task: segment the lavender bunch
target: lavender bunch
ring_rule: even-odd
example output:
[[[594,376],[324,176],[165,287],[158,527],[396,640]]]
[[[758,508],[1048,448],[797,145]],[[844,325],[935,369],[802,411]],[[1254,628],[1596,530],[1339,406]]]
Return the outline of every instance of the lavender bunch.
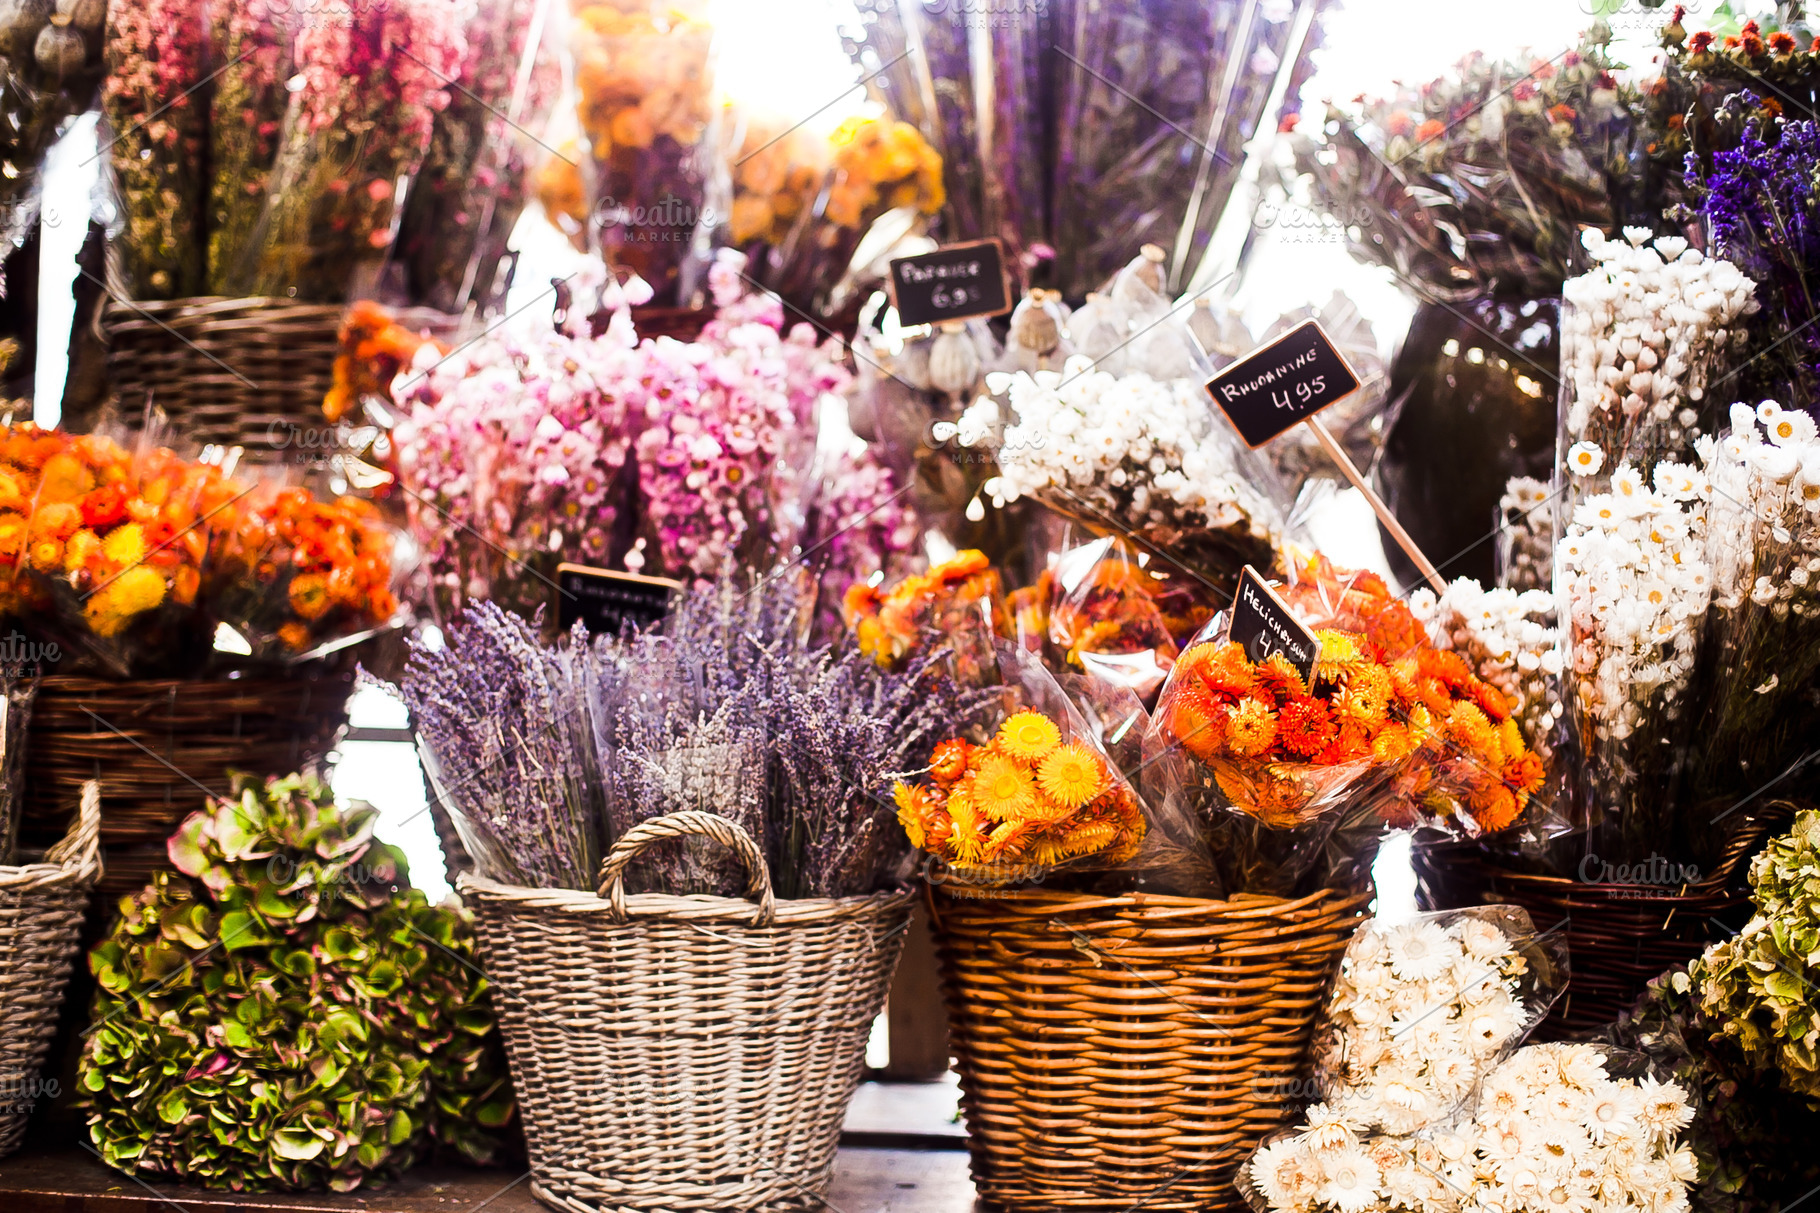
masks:
[[[853,647],[798,650],[793,664],[784,655],[767,654],[767,675],[759,706],[771,726],[769,783],[774,881],[784,897],[843,897],[870,892],[887,882],[907,846],[889,793],[894,779],[919,765],[937,741],[952,734],[997,697],[998,688],[964,689],[946,673],[952,650],[924,653],[898,674],[887,673]]]
[[[514,885],[543,888],[594,889],[602,853],[599,812],[583,698],[585,631],[555,649],[542,648],[536,636],[541,619],[528,622],[487,601],[464,611],[450,628],[445,647],[435,652],[415,644],[402,681],[402,693],[415,721],[421,757],[435,793],[449,809],[464,845],[482,876]]]

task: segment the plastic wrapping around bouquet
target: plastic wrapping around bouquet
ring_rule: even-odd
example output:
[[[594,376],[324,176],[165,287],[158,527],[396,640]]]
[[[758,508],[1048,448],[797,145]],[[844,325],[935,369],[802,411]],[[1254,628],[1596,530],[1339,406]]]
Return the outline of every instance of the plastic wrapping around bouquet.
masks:
[[[1748,876],[1749,860],[1805,806],[1778,799],[1736,812],[1718,860],[1700,881],[1690,884],[1591,882],[1519,869],[1516,860],[1466,840],[1418,843],[1413,854],[1421,909],[1432,910],[1501,902],[1527,909],[1539,932],[1559,930],[1567,944],[1572,970],[1565,993],[1531,1037],[1536,1042],[1588,1038],[1629,1010],[1651,980],[1670,968],[1687,962],[1740,928],[1752,913]]]
[[[326,674],[315,677],[115,681],[63,676],[42,679],[28,730],[20,842],[41,845],[64,827],[69,809],[86,780],[104,779],[102,843],[108,848],[109,872],[99,889],[111,895],[138,890],[152,871],[169,867],[164,842],[185,816],[204,806],[205,791],[226,795],[230,769],[260,776],[293,772],[324,758],[345,720],[354,682],[352,674]]]
[[[1294,901],[1243,894],[1226,901],[1142,894],[1100,897],[1041,890],[943,890],[932,893],[932,911],[950,1011],[950,1046],[959,1067],[975,1183],[982,1199],[1011,1210],[1089,1209],[1204,1210],[1246,1208],[1235,1185],[1238,1168],[1306,1100],[1314,1029],[1345,949],[1371,897],[1325,889]]]
[[[108,347],[108,373],[125,422],[136,426],[148,400],[167,415],[177,435],[201,445],[241,446],[246,461],[277,464],[302,453],[320,456],[323,444],[297,432],[324,430],[323,398],[331,385],[344,307],[272,298],[195,297],[159,302],[108,301],[100,321]],[[457,331],[460,319],[428,308],[398,309],[397,323],[444,337]]]
[[[55,1031],[65,989],[75,961],[87,898],[101,871],[99,841],[101,812],[99,784],[91,780],[80,788],[78,812],[67,836],[47,852],[42,862],[0,868],[0,1158],[16,1150],[23,1136],[41,1071]]]
[[[898,958],[916,894],[906,890],[842,899],[777,901],[757,845],[739,826],[713,814],[687,811],[645,821],[623,835],[604,862],[600,892],[517,888],[464,874],[458,884],[472,911],[517,1091],[538,1199],[573,1213],[731,1213],[759,1209],[817,1209],[829,1183],[844,1113],[863,1069],[865,1045]],[[626,865],[649,845],[695,833],[732,848],[751,875],[746,899],[624,893]]]

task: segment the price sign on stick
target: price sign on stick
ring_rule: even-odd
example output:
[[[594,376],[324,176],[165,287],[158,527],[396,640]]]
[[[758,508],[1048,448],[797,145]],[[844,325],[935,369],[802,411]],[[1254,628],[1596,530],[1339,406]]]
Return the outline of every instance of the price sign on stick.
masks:
[[[1219,372],[1206,385],[1210,394],[1248,444],[1256,449],[1297,424],[1306,424],[1332,459],[1373,508],[1381,522],[1439,594],[1446,588],[1437,570],[1373,490],[1317,414],[1357,390],[1361,382],[1317,322],[1310,319]]]
[[[1318,639],[1294,615],[1285,603],[1251,566],[1246,565],[1242,570],[1231,611],[1227,634],[1228,641],[1241,644],[1251,662],[1261,663],[1274,654],[1282,654],[1299,673],[1305,685],[1311,685],[1319,649]]]
[[[584,622],[591,635],[618,634],[627,621],[644,629],[663,619],[668,611],[672,593],[683,588],[679,581],[595,568],[571,563],[561,563],[557,569],[556,613],[560,631],[567,632],[578,619]]]
[[[946,246],[928,253],[891,260],[887,287],[901,324],[905,327],[1004,314],[1013,304],[1011,285],[1002,246],[996,238]]]

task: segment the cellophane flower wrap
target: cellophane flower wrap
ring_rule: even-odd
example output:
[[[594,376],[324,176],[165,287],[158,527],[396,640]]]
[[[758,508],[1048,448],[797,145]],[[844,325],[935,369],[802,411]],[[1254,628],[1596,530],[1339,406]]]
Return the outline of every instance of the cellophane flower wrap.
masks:
[[[1475,677],[1497,690],[1527,749],[1504,757],[1510,781],[1524,787],[1528,801],[1519,817],[1528,838],[1543,839],[1563,834],[1579,822],[1572,812],[1569,764],[1562,757],[1571,752],[1564,680],[1567,652],[1555,598],[1549,590],[1486,589],[1468,577],[1454,580],[1438,598],[1424,586],[1409,596],[1411,610],[1425,623],[1434,648],[1458,653]],[[1528,788],[1534,765],[1521,756],[1529,752],[1545,773],[1541,787]],[[1470,802],[1470,791],[1444,786],[1432,790]],[[1456,807],[1444,815],[1462,823],[1475,822],[1472,813]]]
[[[982,552],[967,549],[919,574],[911,574],[886,587],[858,581],[847,589],[843,601],[843,616],[861,651],[885,668],[899,668],[912,656],[935,648],[953,653],[955,677],[969,686],[996,684],[999,664],[994,651],[994,613],[1003,595],[1003,581]]]
[[[1665,844],[1694,845],[1684,832],[1699,823],[1685,814],[1680,790],[1697,713],[1694,675],[1709,616],[1712,580],[1706,557],[1710,492],[1707,474],[1698,468],[1666,460],[1657,464],[1649,484],[1637,469],[1623,464],[1609,476],[1610,491],[1589,494],[1576,506],[1556,552],[1559,593],[1570,653],[1569,712],[1582,760],[1589,822],[1612,831],[1601,855],[1628,863],[1659,852]],[[1704,865],[1713,856],[1695,856]]]
[[[174,872],[159,872],[143,890],[121,898],[112,931],[88,956],[98,987],[78,1066],[77,1093],[98,1158],[126,1173],[236,1190],[353,1191],[371,1179],[389,1179],[435,1153],[473,1165],[502,1163],[514,1101],[485,979],[479,970],[470,919],[459,907],[430,905],[410,884],[401,855],[372,837],[379,811],[360,803],[343,808],[313,775],[274,777],[259,787],[237,778],[233,795],[190,815],[166,844]]]
[[[1310,1108],[1304,1130],[1263,1147],[1247,1166],[1242,1184],[1254,1208],[1279,1213],[1473,1213],[1566,1203],[1601,1212],[1640,1207],[1683,1213],[1698,1164],[1679,1136],[1695,1115],[1687,1091],[1675,1082],[1655,1079],[1638,1056],[1584,1043],[1525,1045],[1486,1074],[1470,1117],[1409,1135],[1369,1134],[1343,1110],[1321,1103]]]
[[[400,606],[395,590],[407,576],[396,532],[371,500],[349,494],[321,501],[307,488],[267,478],[234,505],[232,521],[219,529],[219,559],[223,567],[243,571],[223,582],[210,601],[211,617],[240,634],[257,662],[284,662],[363,638],[393,623]]]
[[[1348,947],[1316,1041],[1316,1094],[1329,1109],[1344,1114],[1362,1130],[1404,1135],[1450,1122],[1475,1093],[1486,1072],[1519,1046],[1565,989],[1567,977],[1565,946],[1557,940],[1539,939],[1528,913],[1516,907],[1491,905],[1414,916],[1391,923],[1371,918],[1360,927]]]
[[[123,215],[119,246],[128,290],[138,299],[166,299],[201,294],[204,266],[203,221],[206,176],[202,167],[209,108],[200,87],[207,81],[210,43],[206,12],[201,0],[115,0],[107,5],[107,76],[100,91],[109,129],[107,154]]]
[[[672,3],[659,0],[572,0],[571,43],[581,126],[592,150],[594,237],[609,266],[632,270],[652,286],[658,306],[686,305],[700,281],[694,242],[713,169],[713,29],[700,0]]]
[[[4,570],[0,610],[27,630],[58,642],[68,652],[122,677],[198,669],[216,660],[216,632],[224,624],[240,634],[252,664],[281,664],[388,624],[398,608],[392,590],[394,536],[367,501],[351,498],[320,501],[307,490],[249,474],[226,474],[218,464],[188,460],[141,434],[131,449],[103,434],[72,436],[22,423],[0,431],[0,557]]]
[[[295,88],[287,105],[279,149],[256,232],[229,278],[235,293],[292,297],[307,302],[339,302],[371,293],[393,245],[401,196],[422,164],[435,116],[449,101],[448,82],[458,75],[465,50],[465,6],[430,0],[397,0],[383,5],[329,6],[300,24],[295,36]]]
[[[215,65],[208,124],[210,174],[207,210],[206,294],[231,295],[257,240],[283,132],[289,94],[285,85],[294,75],[294,7],[283,0],[238,0],[209,8],[211,64]]]
[[[938,212],[944,202],[941,158],[911,124],[868,115],[857,115],[842,122],[829,137],[826,156],[828,168],[781,242],[752,263],[754,276],[798,311],[830,311],[831,287],[841,282],[865,233],[885,212],[905,207],[925,218]],[[736,194],[736,214],[741,202]]]
[[[1815,673],[1820,669],[1820,445],[1813,416],[1765,400],[1753,412],[1747,405],[1734,406],[1730,433],[1708,448],[1707,472],[1711,481],[1706,554],[1714,586],[1708,629],[1710,683],[1696,731],[1701,741],[1692,787],[1702,798],[1743,796],[1788,772],[1805,754],[1816,701]]]
[[[1110,535],[1063,549],[1032,585],[1008,594],[999,629],[1042,656],[1058,673],[1074,672],[1149,699],[1162,686],[1182,645],[1214,615],[1211,592],[1197,582],[1157,567],[1129,542]]]
[[[1626,228],[1623,240],[1611,240],[1589,227],[1580,239],[1596,265],[1586,273],[1569,279],[1563,287],[1561,425],[1558,442],[1569,474],[1565,507],[1571,512],[1588,494],[1605,489],[1620,466],[1629,466],[1647,478],[1661,460],[1693,462],[1698,438],[1715,430],[1724,416],[1708,388],[1720,389],[1749,341],[1745,320],[1757,310],[1756,283],[1729,261],[1704,255],[1679,235],[1650,239],[1648,228]]]
[[[215,557],[250,484],[225,477],[218,466],[190,462],[142,437],[130,448],[105,435],[71,436],[26,422],[0,429],[0,561],[4,561],[4,614],[31,632],[120,676],[169,664],[175,668],[206,658],[213,630],[202,594],[205,576],[214,587],[226,571]]]
[[[485,309],[501,303],[506,285],[500,276],[507,243],[526,201],[526,173],[561,85],[561,66],[551,33],[559,0],[477,0],[468,24],[459,72],[448,88],[449,102],[436,116],[422,168],[406,197],[396,246],[405,272],[405,289],[410,301],[459,315],[471,301]]]
[[[986,890],[1080,874],[1114,872],[1133,880],[1167,873],[1180,879],[1205,868],[1205,857],[1191,823],[1173,810],[1149,807],[1103,749],[1093,728],[1036,655],[1015,644],[1001,641],[997,648],[1002,688],[998,709],[987,717],[982,741],[956,735],[940,742],[927,756],[927,769],[895,785],[898,819],[913,845],[941,863],[930,875],[948,885]]]
[[[1062,370],[986,377],[989,390],[953,423],[937,423],[935,441],[957,440],[962,447],[992,452],[998,473],[985,481],[982,492],[997,508],[1028,496],[1097,533],[1128,535],[1147,551],[1164,553],[1181,569],[1228,596],[1245,564],[1268,570],[1274,562],[1273,544],[1281,535],[1282,511],[1268,493],[1275,480],[1256,453],[1244,448],[1194,380],[1158,381],[1140,372],[1120,377],[1098,370],[1087,357],[1070,358]]]
[[[1535,297],[1555,294],[1569,270],[1577,230],[1656,220],[1647,199],[1630,196],[1636,140],[1635,120],[1602,41],[1589,40],[1561,55],[1524,64],[1500,62],[1475,52],[1463,59],[1456,73],[1386,99],[1363,100],[1351,111],[1329,106],[1322,138],[1297,138],[1297,167],[1310,174],[1314,196],[1326,213],[1347,217],[1348,249],[1359,261],[1386,266],[1423,298],[1458,301],[1500,292]]]

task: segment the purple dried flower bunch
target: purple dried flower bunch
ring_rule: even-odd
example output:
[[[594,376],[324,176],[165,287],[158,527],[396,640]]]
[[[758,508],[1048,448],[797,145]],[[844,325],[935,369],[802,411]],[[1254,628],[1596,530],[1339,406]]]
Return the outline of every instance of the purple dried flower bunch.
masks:
[[[483,876],[522,884],[593,889],[603,850],[642,820],[685,809],[704,809],[736,821],[760,844],[779,897],[841,897],[871,892],[902,876],[908,852],[889,794],[893,778],[914,767],[937,739],[954,734],[980,715],[997,691],[961,688],[949,675],[947,651],[930,653],[899,672],[883,671],[843,637],[836,645],[810,643],[814,578],[773,574],[743,590],[729,581],[702,586],[681,596],[660,626],[618,637],[571,637],[553,650],[535,644],[535,627],[489,603],[466,611],[442,653],[415,652],[403,684],[433,778]],[[738,896],[747,883],[738,862],[710,841],[674,840],[652,848],[628,871],[628,891]]]
[[[539,619],[528,622],[488,601],[464,611],[439,650],[415,644],[401,684],[417,730],[420,753],[434,793],[449,810],[464,845],[482,876],[527,887],[592,888],[604,851],[584,693],[585,632],[552,649],[538,643]]]
[[[1814,186],[1820,175],[1820,125],[1810,120],[1782,120],[1774,107],[1745,91],[1728,98],[1717,115],[1721,125],[1742,128],[1737,147],[1712,153],[1710,169],[1703,170],[1698,157],[1690,152],[1687,165],[1688,186],[1698,192],[1713,255],[1729,259],[1760,284],[1758,294],[1765,304],[1758,321],[1773,342],[1778,334],[1799,335],[1798,341],[1775,341],[1776,349],[1751,375],[1744,394],[1769,394],[1785,399],[1793,385],[1797,399],[1809,400],[1820,386],[1820,332],[1809,326],[1820,311],[1820,201]]]

